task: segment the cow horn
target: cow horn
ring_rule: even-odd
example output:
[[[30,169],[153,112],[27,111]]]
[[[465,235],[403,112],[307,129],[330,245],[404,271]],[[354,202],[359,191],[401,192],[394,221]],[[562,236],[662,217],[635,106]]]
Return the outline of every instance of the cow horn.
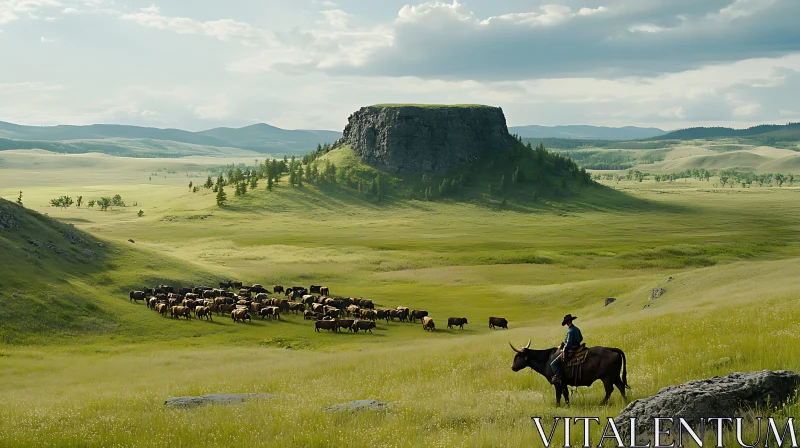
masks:
[[[521,351],[516,349],[510,341],[509,344],[511,346],[512,350],[513,350],[517,353],[521,353]]]
[[[529,349],[531,344],[531,340],[529,340],[528,344],[523,348],[525,349]]]

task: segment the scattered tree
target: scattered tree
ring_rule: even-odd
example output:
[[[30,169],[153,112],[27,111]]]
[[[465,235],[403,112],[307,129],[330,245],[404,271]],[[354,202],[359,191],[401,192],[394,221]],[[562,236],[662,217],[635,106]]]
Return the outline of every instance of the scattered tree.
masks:
[[[91,208],[93,208],[95,204],[96,201],[95,200],[91,200],[86,204]]]
[[[193,189],[193,183],[191,180],[189,183],[189,190],[192,191]]]
[[[227,200],[227,196],[225,192],[224,191],[224,186],[220,184],[219,183],[217,189],[216,202],[219,207],[220,207],[224,206]]]
[[[144,214],[143,210],[140,209],[137,213],[138,218],[139,217],[142,217]]]
[[[18,197],[16,201],[17,205],[22,206],[23,206],[22,197],[22,191],[19,191],[19,193]]]
[[[116,194],[112,199],[112,205],[114,206],[123,207],[126,205],[119,194]]]
[[[83,200],[82,195],[81,195],[77,197],[76,204],[78,208],[80,208],[82,204]]]
[[[107,209],[113,205],[112,199],[108,197],[102,197],[97,201],[97,205],[101,208],[102,211],[106,211]]]

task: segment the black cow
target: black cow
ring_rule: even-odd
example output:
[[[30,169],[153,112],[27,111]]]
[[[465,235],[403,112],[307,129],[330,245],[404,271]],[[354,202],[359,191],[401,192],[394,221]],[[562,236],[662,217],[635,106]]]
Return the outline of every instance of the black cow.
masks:
[[[564,380],[555,385],[557,405],[560,405],[561,395],[563,394],[567,405],[569,405],[569,397],[568,386],[590,386],[599,379],[603,382],[606,394],[600,405],[605,405],[608,401],[616,386],[627,403],[627,400],[625,389],[630,389],[627,382],[626,359],[624,352],[620,349],[598,346],[588,348],[588,353],[585,361],[578,367],[579,371],[570,376],[565,376]],[[530,340],[527,345],[520,350],[511,345],[516,354],[512,366],[514,372],[529,367],[549,380],[553,375],[551,364],[555,357],[561,355],[558,348],[539,350],[530,349]],[[620,369],[622,373],[620,378]]]
[[[463,326],[464,324],[468,324],[467,318],[459,318],[451,317],[447,319],[449,320],[447,325],[448,329],[452,329],[455,326],[459,326],[461,330],[463,330]]]
[[[497,327],[497,328],[501,328],[508,329],[508,323],[507,319],[500,317],[490,317],[489,320],[489,328],[491,329]]]

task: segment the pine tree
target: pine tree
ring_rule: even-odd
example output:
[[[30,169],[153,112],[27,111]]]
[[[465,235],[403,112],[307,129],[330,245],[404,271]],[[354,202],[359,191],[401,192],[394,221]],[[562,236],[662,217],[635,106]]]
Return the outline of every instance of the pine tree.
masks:
[[[303,170],[301,166],[299,166],[298,165],[296,178],[297,182],[297,186],[302,188],[303,186]]]
[[[220,207],[224,206],[227,200],[227,196],[225,192],[224,193],[224,188],[222,184],[218,185],[218,189],[216,197],[216,202],[219,207]]]
[[[241,195],[245,195],[247,191],[247,183],[243,181],[242,183],[241,181]]]
[[[193,183],[191,180],[189,183],[189,190],[192,190],[193,184]]]
[[[267,189],[268,191],[272,191],[273,185],[273,181],[272,177],[268,177],[267,182]]]
[[[255,190],[257,187],[258,182],[258,178],[254,175],[250,178],[250,190]]]
[[[16,201],[17,205],[22,206],[23,206],[22,197],[22,190],[21,192],[20,190],[19,195]]]

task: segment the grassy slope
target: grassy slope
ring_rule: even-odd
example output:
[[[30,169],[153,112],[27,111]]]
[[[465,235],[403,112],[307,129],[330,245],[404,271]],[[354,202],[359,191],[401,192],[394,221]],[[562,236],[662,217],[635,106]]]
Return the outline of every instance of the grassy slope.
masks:
[[[799,318],[797,273],[798,189],[770,188],[736,191],[707,189],[707,183],[643,184],[622,182],[618,187],[651,207],[605,209],[584,204],[531,211],[497,210],[470,203],[405,201],[386,206],[347,195],[327,195],[310,186],[299,189],[280,184],[272,194],[261,188],[217,211],[211,193],[188,193],[184,174],[150,185],[127,165],[103,170],[118,183],[59,174],[65,181],[44,187],[30,172],[16,165],[3,180],[25,190],[31,206],[87,230],[109,244],[112,270],[78,274],[69,280],[101,291],[86,298],[113,317],[114,332],[32,346],[2,345],[0,375],[5,385],[0,404],[0,439],[10,446],[30,445],[30,440],[59,444],[122,445],[270,445],[275,443],[314,446],[373,444],[415,446],[422,440],[432,446],[479,445],[531,446],[536,438],[530,415],[613,415],[624,405],[618,398],[610,408],[596,408],[602,392],[598,385],[576,396],[572,410],[555,410],[551,388],[535,374],[511,373],[508,338],[521,345],[530,337],[538,347],[554,345],[564,335],[555,322],[566,312],[577,314],[589,343],[619,346],[627,351],[635,397],[645,396],[668,384],[738,370],[799,367],[793,323]],[[126,285],[169,280],[212,282],[217,276],[266,283],[325,283],[336,293],[374,297],[382,304],[428,308],[441,328],[448,315],[468,316],[471,323],[465,331],[423,332],[416,324],[380,324],[374,336],[315,334],[309,324],[292,317],[281,323],[181,322],[160,319],[141,305],[128,304]],[[70,189],[137,194],[147,211],[140,219],[131,207],[110,212],[46,209],[39,200]],[[281,394],[276,400],[185,412],[165,410],[161,403],[166,396],[258,390]],[[326,405],[362,397],[395,401],[398,407],[385,413],[335,416],[321,412]],[[488,314],[503,314],[512,321],[510,331],[490,332],[484,322]],[[649,289],[666,285],[667,295],[649,303]],[[44,278],[30,270],[22,280],[33,285]],[[765,350],[778,335],[788,343]],[[188,171],[189,179],[204,179],[202,171]],[[601,306],[605,296],[619,299],[609,307]],[[247,421],[247,426],[212,423]],[[132,248],[123,243],[131,236],[137,240]],[[272,350],[286,345],[306,350]]]

